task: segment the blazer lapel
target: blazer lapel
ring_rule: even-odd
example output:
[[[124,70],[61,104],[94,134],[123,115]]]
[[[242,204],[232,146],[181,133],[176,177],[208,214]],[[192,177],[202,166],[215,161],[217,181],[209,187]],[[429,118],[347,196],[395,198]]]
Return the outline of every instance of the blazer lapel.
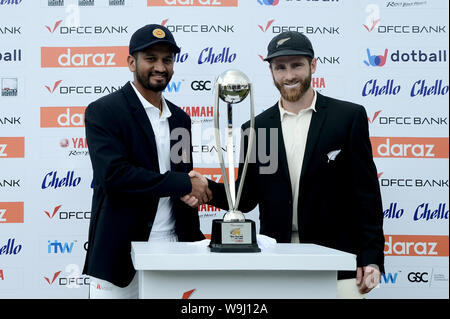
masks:
[[[166,103],[171,113],[171,115],[168,119],[169,127],[170,132],[177,128],[182,128],[183,126],[178,117],[175,115],[176,111],[174,108],[178,107],[174,105],[173,104],[166,100]],[[182,136],[180,135],[179,134],[178,139],[174,139],[170,138],[170,150],[172,150],[174,145],[182,140]],[[183,161],[179,163],[174,163],[171,158],[170,164],[171,166],[171,170],[173,171],[177,171],[179,166]],[[183,152],[187,152],[186,151],[183,147]]]
[[[137,122],[142,128],[149,143],[150,149],[149,155],[152,162],[159,173],[159,166],[157,150],[156,142],[154,132],[151,124],[147,114],[142,104],[136,94],[129,81],[122,89],[124,93],[130,107],[133,115]]]
[[[310,163],[312,155],[317,144],[321,131],[322,127],[327,115],[325,102],[324,97],[320,94],[316,92],[317,96],[316,105],[316,112],[314,112],[312,116],[308,133],[301,173],[300,178],[300,185],[302,181]]]
[[[278,107],[278,103],[272,107],[273,111],[270,117],[271,121],[272,121],[268,127],[272,127],[277,128],[278,134],[278,165],[279,169],[278,170],[280,175],[287,180],[290,188],[291,188],[289,169],[287,161],[286,153],[281,123],[280,113]],[[267,134],[267,143],[270,143],[270,138]],[[270,144],[265,144],[268,145]]]

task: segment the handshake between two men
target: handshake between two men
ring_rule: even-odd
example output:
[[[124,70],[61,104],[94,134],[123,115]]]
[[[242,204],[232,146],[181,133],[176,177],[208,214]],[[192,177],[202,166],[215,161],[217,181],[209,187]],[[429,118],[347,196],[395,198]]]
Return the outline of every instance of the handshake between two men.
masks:
[[[192,170],[189,174],[192,186],[192,190],[191,193],[181,197],[181,200],[191,207],[194,208],[198,207],[198,206],[206,203],[211,200],[213,196],[211,191],[208,187],[208,182],[206,178],[200,173]]]

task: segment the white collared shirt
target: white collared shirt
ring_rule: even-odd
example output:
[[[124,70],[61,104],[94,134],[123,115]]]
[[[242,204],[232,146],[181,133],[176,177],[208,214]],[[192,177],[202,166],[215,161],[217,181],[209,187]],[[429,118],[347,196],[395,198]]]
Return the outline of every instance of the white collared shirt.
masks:
[[[317,96],[317,94],[314,90],[314,97],[311,105],[307,108],[302,110],[297,114],[288,111],[283,108],[280,100],[278,104],[280,115],[281,124],[287,159],[292,190],[293,206],[293,223],[292,228],[293,232],[293,236],[298,236],[298,229],[299,229],[297,212],[300,176],[301,172],[309,128],[313,112],[316,111],[315,107]]]
[[[170,131],[168,119],[172,115],[163,96],[162,98],[162,112],[160,112],[159,108],[153,105],[144,98],[137,89],[132,82],[130,82],[144,108],[152,126],[155,137],[160,173],[163,174],[170,170]],[[156,232],[174,230],[175,226],[175,220],[172,207],[173,203],[170,197],[161,197],[159,200],[158,206],[151,232]]]

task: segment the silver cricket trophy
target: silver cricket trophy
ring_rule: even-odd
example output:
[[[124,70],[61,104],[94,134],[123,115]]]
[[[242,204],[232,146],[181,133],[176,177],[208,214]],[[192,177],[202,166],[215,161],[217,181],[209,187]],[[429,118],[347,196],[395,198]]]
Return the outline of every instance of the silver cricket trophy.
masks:
[[[243,214],[238,209],[243,187],[247,168],[254,137],[254,113],[253,88],[247,76],[239,70],[227,70],[220,75],[215,84],[215,98],[214,115],[215,137],[217,145],[219,160],[224,183],[229,210],[222,219],[214,219],[212,223],[211,239],[209,247],[211,252],[260,252],[256,239],[256,229],[255,222],[251,220],[246,220]],[[235,191],[235,182],[233,130],[233,121],[232,116],[234,107],[244,100],[250,94],[250,131],[247,150],[239,184],[237,194]],[[219,98],[227,104],[227,115],[226,140],[229,167],[227,176],[224,162],[219,130]]]

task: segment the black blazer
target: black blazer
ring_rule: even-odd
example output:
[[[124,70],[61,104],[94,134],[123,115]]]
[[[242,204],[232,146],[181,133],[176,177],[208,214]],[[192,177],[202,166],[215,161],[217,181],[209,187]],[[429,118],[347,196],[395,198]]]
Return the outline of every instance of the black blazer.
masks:
[[[160,197],[172,196],[174,213],[176,221],[175,229],[179,241],[195,241],[204,239],[199,222],[198,210],[190,208],[178,198],[191,192],[192,187],[188,173],[193,169],[191,148],[191,139],[179,152],[185,152],[185,160],[178,163],[171,162],[171,170],[160,175],[154,131],[145,111],[129,81],[123,88],[97,100],[87,107],[85,113],[85,125],[87,142],[93,169],[93,193],[90,225],[89,229],[88,246],[83,273],[108,281],[120,287],[125,287],[130,283],[135,273],[131,258],[131,241],[148,241]],[[168,118],[170,131],[176,128],[184,128],[191,132],[191,121],[189,116],[177,106],[166,100],[172,115]],[[178,139],[171,140],[171,146],[181,141],[181,135]]]
[[[316,112],[312,115],[302,167],[297,211],[300,243],[313,243],[356,254],[358,267],[376,263],[384,273],[384,244],[382,203],[376,168],[373,160],[366,112],[362,106],[330,98],[317,93]],[[260,233],[274,238],[280,243],[287,243],[291,242],[292,224],[292,191],[280,119],[278,103],[254,118],[256,131],[253,152],[258,153],[260,145],[265,142],[267,153],[270,149],[271,142],[269,130],[263,135],[257,130],[261,128],[274,128],[277,133],[278,151],[278,166],[274,174],[263,174],[259,169],[269,166],[256,156],[254,163],[249,164],[239,208],[243,213],[254,209],[259,203]],[[209,203],[224,209],[228,209],[223,185],[209,181],[209,186],[213,193],[213,200]],[[357,277],[355,272],[339,272],[338,279]],[[329,160],[327,153],[337,150],[341,150],[334,160]],[[244,135],[241,148],[247,152],[247,139]],[[237,184],[244,164],[240,163]],[[248,121],[242,125],[243,131],[249,127]]]

